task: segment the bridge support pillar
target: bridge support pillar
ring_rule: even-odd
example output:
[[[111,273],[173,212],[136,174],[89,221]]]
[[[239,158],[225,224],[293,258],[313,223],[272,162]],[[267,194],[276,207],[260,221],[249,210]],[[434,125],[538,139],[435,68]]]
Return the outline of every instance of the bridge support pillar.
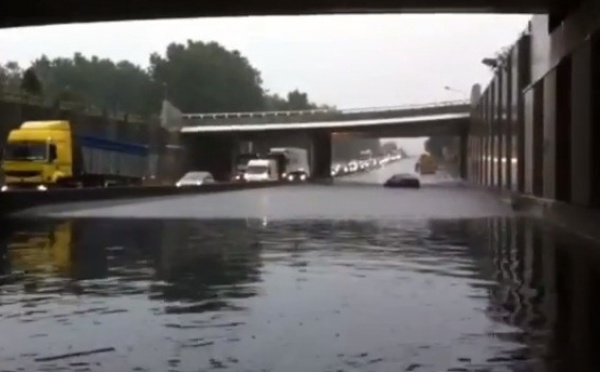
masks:
[[[459,136],[459,167],[460,177],[464,180],[466,180],[468,176],[467,171],[468,173],[468,152],[469,148],[468,143],[469,138],[467,133],[464,133]]]
[[[326,132],[317,132],[312,135],[311,173],[313,179],[326,180],[331,179],[332,144],[331,134]]]
[[[185,161],[185,171],[209,171],[217,181],[230,181],[237,141],[233,137],[222,135],[197,135],[191,134],[183,136],[183,142],[186,150]]]
[[[241,154],[249,154],[254,152],[254,143],[251,141],[239,141],[238,146],[238,152]]]

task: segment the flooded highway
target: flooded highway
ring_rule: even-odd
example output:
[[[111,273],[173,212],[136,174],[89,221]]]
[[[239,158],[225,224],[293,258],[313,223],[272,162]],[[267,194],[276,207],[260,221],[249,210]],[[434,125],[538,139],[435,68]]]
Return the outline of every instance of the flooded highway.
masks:
[[[129,202],[116,205],[95,204],[73,209],[55,208],[32,211],[6,223],[0,243],[2,249],[0,299],[0,371],[335,371],[598,371],[600,366],[591,352],[600,332],[596,314],[600,307],[600,261],[595,245],[517,213],[489,194],[468,188],[443,176],[428,179],[421,190],[385,190],[379,184],[392,173],[409,171],[414,164],[405,160],[368,174],[348,177],[333,186],[310,185]]]

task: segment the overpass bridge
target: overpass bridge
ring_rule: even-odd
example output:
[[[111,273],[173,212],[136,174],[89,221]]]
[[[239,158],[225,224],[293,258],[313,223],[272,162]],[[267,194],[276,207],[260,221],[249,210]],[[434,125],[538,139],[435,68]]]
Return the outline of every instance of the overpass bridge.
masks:
[[[381,106],[375,107],[343,109],[327,108],[303,110],[270,111],[258,112],[242,112],[182,114],[182,118],[191,126],[194,122],[199,125],[210,124],[261,124],[282,122],[306,122],[381,119],[397,117],[410,117],[443,114],[451,114],[468,112],[471,105],[470,100],[453,100],[422,104],[413,104],[397,106]]]
[[[470,102],[466,100],[459,100],[413,105],[344,109],[328,109],[280,111],[183,114],[170,119],[174,122],[165,122],[164,126],[178,126],[182,134],[237,134],[247,138],[272,134],[279,135],[285,133],[318,131],[332,133],[340,132],[353,133],[375,137],[411,137],[443,134],[458,135],[467,128],[470,115]]]
[[[186,158],[190,158],[189,168],[210,170],[215,175],[226,174],[231,168],[232,158],[242,142],[269,139],[288,139],[287,145],[300,142],[310,144],[313,175],[319,178],[329,178],[332,149],[332,136],[338,134],[357,137],[417,137],[447,135],[464,137],[464,147],[470,120],[470,101],[461,100],[427,104],[353,109],[328,109],[285,111],[253,112],[211,113],[164,115],[163,125],[168,128],[177,129],[181,134],[187,150]]]

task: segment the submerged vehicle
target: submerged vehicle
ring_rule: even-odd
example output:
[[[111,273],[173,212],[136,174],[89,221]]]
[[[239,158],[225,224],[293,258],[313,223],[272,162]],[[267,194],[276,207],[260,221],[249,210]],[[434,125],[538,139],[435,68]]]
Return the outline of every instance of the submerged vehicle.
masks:
[[[384,183],[384,187],[391,188],[420,188],[420,180],[416,175],[407,173],[402,173],[400,174],[396,174],[391,177]]]

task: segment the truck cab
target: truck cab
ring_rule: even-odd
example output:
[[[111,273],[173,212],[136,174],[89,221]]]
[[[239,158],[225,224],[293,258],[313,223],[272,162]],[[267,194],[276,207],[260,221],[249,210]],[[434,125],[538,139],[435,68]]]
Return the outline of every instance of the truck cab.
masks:
[[[246,180],[244,176],[249,162],[252,160],[260,159],[259,154],[255,153],[244,153],[246,154],[241,154],[236,157],[234,173],[233,177],[233,181],[242,181]]]
[[[42,191],[55,184],[61,179],[72,175],[72,147],[69,122],[64,121],[44,121],[40,122],[24,122],[20,128],[10,131],[7,141],[2,154],[2,169],[4,173],[5,183],[2,187],[2,191],[12,188],[28,188],[37,189]]]
[[[244,176],[245,181],[251,182],[262,181],[275,181],[279,179],[279,173],[276,160],[272,159],[257,159],[249,161]]]
[[[435,174],[438,168],[437,163],[435,159],[431,154],[426,152],[421,155],[419,159],[415,165],[415,171],[419,173],[424,175],[431,174]]]

